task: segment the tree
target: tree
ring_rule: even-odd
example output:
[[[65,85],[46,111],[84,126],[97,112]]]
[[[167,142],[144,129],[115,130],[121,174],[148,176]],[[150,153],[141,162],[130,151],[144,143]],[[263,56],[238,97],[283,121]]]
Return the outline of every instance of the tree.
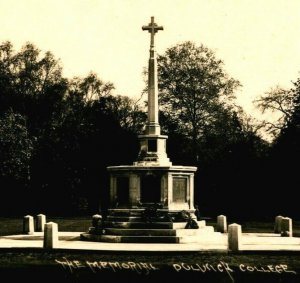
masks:
[[[31,174],[31,162],[34,142],[30,136],[27,129],[25,117],[17,113],[14,113],[11,109],[0,115],[0,186],[1,190],[0,211],[2,214],[13,215],[18,214],[24,208],[27,198]]]
[[[30,133],[38,137],[51,121],[54,114],[60,111],[61,102],[65,93],[67,85],[66,81],[62,76],[62,69],[59,61],[55,59],[51,52],[46,52],[43,56],[40,50],[30,43],[25,44],[22,48],[20,52],[15,52],[10,42],[4,42],[0,47],[0,110],[5,111],[11,108],[16,112],[27,117],[27,125]]]
[[[146,114],[141,108],[136,101],[126,96],[117,95],[115,96],[109,95],[111,96],[104,96],[100,102],[103,108],[103,112],[113,117],[120,125],[123,129],[131,132],[137,134],[141,133],[146,120]]]
[[[92,72],[85,77],[86,78],[74,77],[71,81],[70,79],[68,90],[68,95],[72,97],[72,96],[76,95],[77,98],[86,104],[91,104],[98,100],[102,97],[111,95],[114,89],[115,89],[114,85],[110,82],[105,82],[98,78],[97,74]]]
[[[103,81],[93,72],[82,78],[77,77],[68,80],[62,77],[62,69],[59,61],[49,52],[43,53],[32,44],[28,43],[24,45],[20,51],[16,52],[10,42],[0,43],[0,113],[12,113],[1,118],[0,156],[1,166],[0,173],[2,184],[10,179],[14,184],[19,180],[19,184],[28,197],[27,208],[32,207],[36,212],[42,209],[55,213],[67,211],[73,212],[88,201],[99,202],[99,192],[106,190],[106,167],[117,162],[124,162],[134,157],[135,141],[134,131],[140,131],[141,123],[144,115],[135,102],[128,98],[113,95],[114,87],[112,83]],[[49,207],[41,200],[46,197],[56,203],[56,207]],[[26,148],[26,142],[35,140],[30,147]],[[28,141],[22,135],[26,131]],[[118,143],[123,140],[123,147]]]
[[[269,210],[277,214],[284,214],[296,217],[298,215],[297,191],[295,185],[298,181],[298,167],[294,164],[298,164],[300,156],[300,78],[293,82],[293,87],[289,89],[284,89],[278,86],[272,88],[263,95],[253,102],[265,114],[269,114],[261,124],[267,132],[272,135],[272,141],[269,152],[268,158],[266,159],[265,166],[265,191],[269,193],[270,199]],[[289,203],[289,206],[279,205],[277,203]]]
[[[28,134],[28,131],[26,125],[26,120],[22,115],[13,113],[14,112],[10,110],[3,114],[0,118],[0,165],[1,163],[0,172],[0,177],[3,180],[12,179],[25,181],[26,182],[30,176],[29,168],[32,154],[33,147],[33,143]]]
[[[263,181],[258,184],[255,176],[260,174],[262,161],[265,157],[268,146],[257,134],[258,128],[235,103],[235,90],[242,85],[226,73],[222,60],[217,59],[213,51],[202,45],[198,46],[191,42],[185,42],[167,49],[164,54],[158,56],[158,67],[160,103],[161,107],[160,120],[163,132],[169,135],[168,148],[168,153],[172,161],[179,162],[188,165],[194,165],[198,167],[195,177],[195,201],[201,209],[201,213],[225,213],[229,215],[257,215],[250,203],[246,205],[242,200],[243,190],[254,192],[253,196],[248,198],[254,201],[255,192],[260,192],[264,185]],[[241,205],[232,205],[233,196],[241,196]],[[257,207],[263,207],[263,202],[257,202]]]
[[[295,91],[292,89],[289,90],[281,88],[277,86],[271,89],[254,101],[254,103],[257,107],[257,108],[261,110],[262,114],[270,114],[266,117],[273,117],[263,120],[261,126],[264,127],[266,132],[270,134],[274,139],[278,136],[280,132],[288,123],[292,117],[293,112],[294,108]]]
[[[293,98],[293,104],[291,107],[292,110],[288,120],[287,123],[287,127],[292,126],[298,129],[299,132],[300,130],[300,78],[298,78],[294,84],[294,88],[291,90]]]
[[[143,115],[129,98],[113,95],[114,85],[103,81],[95,74],[91,73],[87,77],[81,78],[76,77],[69,81],[67,91],[62,102],[62,108],[61,115],[55,119],[43,137],[39,157],[36,161],[37,166],[36,177],[37,182],[36,187],[43,187],[51,195],[47,197],[55,196],[55,191],[60,194],[60,206],[57,202],[56,211],[63,211],[69,204],[68,211],[73,213],[85,203],[91,211],[96,211],[100,200],[105,203],[107,186],[107,166],[122,163],[126,163],[136,156],[135,149],[136,139],[134,131],[140,127],[139,115]],[[47,164],[47,170],[38,167],[39,164]],[[136,117],[137,122],[132,121]]]
[[[203,45],[197,46],[193,43],[188,41],[177,45],[167,49],[164,55],[158,55],[158,65],[159,85],[161,110],[168,116],[170,120],[176,121],[179,130],[192,140],[192,150],[196,156],[196,152],[197,144],[212,127],[211,127],[219,118],[220,109],[224,109],[231,104],[234,97],[234,91],[241,85],[238,81],[228,76],[224,69],[224,65],[222,61],[216,58],[214,52]]]

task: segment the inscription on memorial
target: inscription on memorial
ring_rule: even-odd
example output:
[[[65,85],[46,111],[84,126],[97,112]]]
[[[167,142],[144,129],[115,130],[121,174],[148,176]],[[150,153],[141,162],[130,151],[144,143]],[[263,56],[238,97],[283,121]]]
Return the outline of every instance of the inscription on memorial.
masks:
[[[185,203],[187,200],[187,194],[186,196],[187,190],[187,178],[181,177],[173,177],[173,202],[180,203]]]

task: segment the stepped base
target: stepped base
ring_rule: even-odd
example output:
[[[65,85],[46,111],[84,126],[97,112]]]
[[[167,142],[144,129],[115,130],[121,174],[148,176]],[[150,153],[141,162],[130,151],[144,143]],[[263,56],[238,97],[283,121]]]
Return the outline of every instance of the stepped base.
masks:
[[[195,236],[204,234],[213,233],[214,232],[213,227],[204,227],[206,228],[198,229],[127,229],[109,228],[105,229],[105,234],[108,235],[129,236]]]
[[[80,235],[81,239],[81,240],[90,241],[102,242],[119,243],[179,243],[179,237],[169,236],[127,236],[107,235],[96,235],[85,233],[84,233]]]
[[[115,221],[117,222],[111,221],[105,221],[105,227],[109,228],[113,228],[134,229],[184,229],[187,223],[185,222],[127,222],[125,221],[121,222]],[[205,221],[199,221],[198,223],[199,227],[204,227],[205,225]]]
[[[88,241],[120,243],[201,243],[221,238],[221,234],[214,232],[214,228],[206,225],[205,220],[197,221],[198,229],[186,228],[188,221],[178,217],[178,211],[169,212],[168,214],[172,219],[162,216],[161,211],[157,214],[147,217],[143,216],[144,209],[140,208],[138,209],[113,209],[109,210],[109,214],[104,222],[102,222],[101,226],[91,227],[88,233],[81,234],[81,240]]]
[[[222,237],[221,233],[213,232],[208,235],[204,235],[190,236],[131,236],[109,235],[97,235],[86,233],[80,234],[80,239],[84,241],[106,242],[115,243],[200,243],[216,241],[215,242],[221,241]]]

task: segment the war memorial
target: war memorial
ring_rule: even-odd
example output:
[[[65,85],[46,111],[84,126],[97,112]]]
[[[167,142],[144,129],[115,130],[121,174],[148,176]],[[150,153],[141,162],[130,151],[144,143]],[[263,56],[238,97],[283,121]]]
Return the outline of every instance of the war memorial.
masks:
[[[148,282],[168,277],[172,279],[189,280],[205,282],[299,282],[299,267],[293,265],[292,257],[299,258],[300,250],[300,237],[293,237],[293,225],[291,217],[275,216],[274,233],[243,233],[241,225],[234,223],[228,225],[226,216],[218,215],[215,227],[206,225],[206,221],[198,217],[194,204],[194,175],[198,168],[190,166],[173,165],[167,154],[167,136],[160,132],[159,116],[157,63],[155,47],[155,34],[164,29],[151,18],[151,22],[141,28],[150,33],[150,54],[148,66],[148,117],[143,134],[139,136],[140,150],[135,162],[131,165],[111,166],[107,168],[110,179],[110,207],[107,215],[96,214],[92,217],[90,230],[81,232],[61,231],[56,223],[47,221],[47,217],[42,214],[36,216],[26,215],[23,220],[22,234],[4,236],[0,237],[0,249],[6,254],[17,250],[26,258],[30,254],[38,253],[41,262],[43,255],[53,255],[47,261],[47,267],[37,270],[31,266],[30,275],[37,279],[45,271],[56,280],[57,272],[51,273],[55,268],[60,268],[59,275],[64,274],[62,280],[68,282],[86,282],[85,279],[98,281],[104,278],[110,282]],[[270,257],[270,264],[262,264],[256,259],[265,254]],[[10,276],[15,272],[12,268]]]

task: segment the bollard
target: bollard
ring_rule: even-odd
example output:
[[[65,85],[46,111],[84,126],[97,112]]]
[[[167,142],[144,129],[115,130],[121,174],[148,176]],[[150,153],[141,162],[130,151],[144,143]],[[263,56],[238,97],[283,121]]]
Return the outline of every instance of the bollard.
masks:
[[[293,236],[292,225],[292,219],[287,217],[283,217],[281,221],[281,236],[286,237],[291,237]]]
[[[97,214],[95,215],[93,215],[92,220],[92,232],[96,234],[102,234],[103,230],[103,219],[101,215]]]
[[[238,251],[241,249],[242,231],[241,227],[242,226],[235,223],[228,226],[228,249],[232,251]]]
[[[217,217],[217,232],[226,233],[227,233],[227,221],[226,216],[222,215],[221,215]]]
[[[44,225],[44,238],[43,247],[46,249],[52,249],[57,247],[58,241],[58,227],[57,223],[49,222]]]
[[[34,234],[34,221],[32,216],[28,215],[26,215],[25,217],[24,215],[23,222],[23,233],[26,234]]]
[[[283,216],[279,216],[281,215],[275,217],[275,222],[274,233],[280,234],[281,232],[281,225]]]
[[[102,216],[98,214],[96,214],[92,216],[92,225],[93,227],[97,227],[99,223],[99,220],[101,223],[102,219]]]
[[[46,216],[43,214],[38,214],[36,218],[36,231],[39,232],[43,232],[44,230],[44,226],[46,222]]]

